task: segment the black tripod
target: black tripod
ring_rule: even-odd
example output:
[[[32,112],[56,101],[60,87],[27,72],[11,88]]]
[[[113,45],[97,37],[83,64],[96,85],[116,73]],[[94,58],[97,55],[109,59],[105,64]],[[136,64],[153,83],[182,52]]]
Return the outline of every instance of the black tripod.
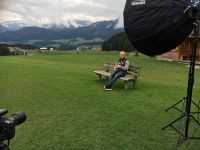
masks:
[[[9,143],[8,141],[8,145],[3,143],[4,142],[0,142],[0,150],[10,150],[9,147]]]
[[[180,110],[182,109],[175,107],[181,103],[184,105],[186,100],[186,97],[183,97],[183,99],[174,104],[168,108],[164,110],[167,112],[172,109],[174,109],[182,113],[183,113],[183,110]],[[190,102],[199,110],[200,110],[199,104],[198,106],[194,101],[193,101]],[[200,112],[191,112],[193,114],[198,113]]]
[[[195,103],[192,101],[193,91],[194,80],[195,70],[196,58],[196,54],[199,37],[199,30],[200,24],[198,20],[199,18],[199,11],[198,13],[199,2],[193,5],[188,7],[185,11],[189,11],[189,18],[190,16],[193,20],[193,33],[191,37],[192,39],[192,54],[190,58],[190,65],[188,78],[187,95],[184,99],[178,102],[172,106],[165,110],[166,111],[171,110],[169,109],[174,108],[182,113],[182,114],[180,117],[164,127],[164,128],[161,129],[164,130],[169,127],[171,127],[177,132],[181,135],[181,139],[184,141],[188,140],[189,139],[196,139],[200,140],[200,137],[194,137],[189,135],[190,121],[193,120],[199,126],[200,126],[200,122],[195,118],[194,114],[200,112],[191,112],[191,107],[193,103],[199,110],[199,106]],[[174,127],[174,124],[183,119],[184,119],[184,127],[182,131]],[[185,104],[185,111],[183,111],[177,108],[176,105],[181,104],[179,103],[184,102]],[[179,141],[178,140],[177,147],[181,145],[182,143],[183,142]]]

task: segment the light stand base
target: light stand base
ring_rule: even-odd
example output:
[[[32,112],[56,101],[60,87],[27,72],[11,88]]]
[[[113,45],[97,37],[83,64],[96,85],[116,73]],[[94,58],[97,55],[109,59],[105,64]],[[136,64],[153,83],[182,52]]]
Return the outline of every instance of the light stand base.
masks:
[[[185,137],[182,133],[182,132],[178,130],[178,129],[173,126],[176,122],[180,121],[181,119],[189,117],[191,122],[191,120],[193,120],[197,123],[196,124],[200,126],[200,122],[192,115],[188,116],[185,114],[181,116],[172,122],[167,125],[161,129],[162,131],[169,127],[170,127],[175,130],[175,131],[183,136],[183,137],[188,138],[190,138],[188,137]],[[200,137],[195,137],[198,139],[200,139]],[[190,137],[191,138],[192,138],[194,137]]]
[[[200,126],[200,122],[192,115],[188,116],[185,114],[183,114],[183,115],[169,124],[161,129],[162,131],[170,127],[176,132],[180,135],[180,137],[178,141],[177,141],[175,146],[175,150],[179,149],[177,148],[179,147],[185,142],[188,140],[200,140],[200,137],[191,136],[187,135],[185,135],[183,131],[181,131],[174,126],[175,123],[182,120],[182,119],[186,120],[189,116],[190,121],[192,121],[192,120],[199,126]],[[183,123],[186,124],[186,121]]]

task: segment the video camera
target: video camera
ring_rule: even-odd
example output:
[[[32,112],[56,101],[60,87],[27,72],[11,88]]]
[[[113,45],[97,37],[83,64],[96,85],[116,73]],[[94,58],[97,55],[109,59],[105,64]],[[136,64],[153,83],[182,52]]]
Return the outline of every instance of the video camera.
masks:
[[[17,112],[13,114],[11,114],[13,115],[9,118],[3,116],[8,113],[8,110],[4,109],[0,109],[0,150],[9,150],[9,147],[10,141],[15,135],[15,126],[18,125],[22,124],[26,120],[26,116],[24,112]],[[7,140],[8,142],[8,144],[2,143]]]

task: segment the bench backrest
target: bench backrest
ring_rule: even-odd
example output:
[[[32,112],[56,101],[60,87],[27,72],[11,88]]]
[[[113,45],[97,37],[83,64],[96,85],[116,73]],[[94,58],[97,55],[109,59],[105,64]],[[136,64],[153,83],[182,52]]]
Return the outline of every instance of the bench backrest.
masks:
[[[129,69],[128,69],[127,73],[137,77],[140,75],[141,67],[136,66],[132,65],[129,65]],[[107,72],[111,72],[115,69],[114,68],[115,63],[106,63],[105,62],[104,67]]]

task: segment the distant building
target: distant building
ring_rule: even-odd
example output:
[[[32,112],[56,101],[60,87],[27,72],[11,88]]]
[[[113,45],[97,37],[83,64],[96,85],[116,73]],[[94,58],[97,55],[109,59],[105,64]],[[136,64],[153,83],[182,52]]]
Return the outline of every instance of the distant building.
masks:
[[[84,46],[82,47],[80,47],[76,48],[76,51],[84,51],[95,50],[95,48],[91,46],[92,47]]]
[[[40,50],[48,50],[48,48],[46,47],[41,47]]]
[[[27,55],[28,53],[28,51],[20,49],[21,48],[15,47],[8,47],[10,50],[11,55]]]
[[[38,50],[41,51],[55,51],[55,48],[51,47],[42,47]]]
[[[50,51],[54,51],[56,49],[52,48],[49,48]]]

